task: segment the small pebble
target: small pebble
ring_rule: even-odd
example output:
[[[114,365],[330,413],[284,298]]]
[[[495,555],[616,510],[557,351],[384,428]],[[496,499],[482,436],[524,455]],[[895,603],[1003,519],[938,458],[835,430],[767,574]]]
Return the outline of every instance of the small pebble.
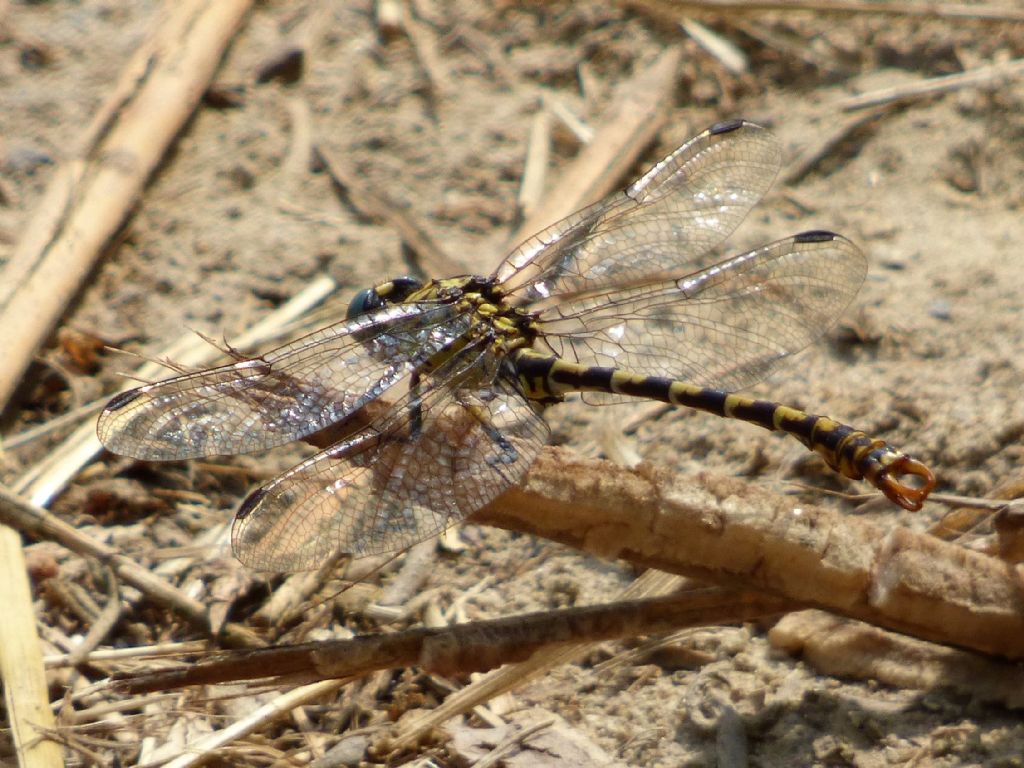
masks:
[[[952,309],[950,303],[944,299],[937,299],[930,303],[928,310],[930,316],[937,319],[948,321],[952,319]]]
[[[32,175],[40,166],[51,165],[55,162],[50,155],[43,151],[32,147],[17,147],[11,149],[7,154],[2,163],[4,171],[11,174],[23,174]]]

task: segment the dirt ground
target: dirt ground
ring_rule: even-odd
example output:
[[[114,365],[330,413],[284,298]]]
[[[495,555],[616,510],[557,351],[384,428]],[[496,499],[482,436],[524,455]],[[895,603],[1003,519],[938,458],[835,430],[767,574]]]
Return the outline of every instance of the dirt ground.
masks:
[[[718,119],[741,116],[772,128],[786,150],[786,169],[834,135],[843,138],[795,181],[778,183],[729,243],[733,251],[809,229],[834,229],[858,243],[871,259],[867,283],[836,327],[752,393],[836,417],[903,448],[933,467],[941,491],[981,497],[1019,474],[1024,430],[1024,315],[1019,311],[1024,290],[1024,81],[1007,79],[878,108],[875,119],[843,131],[861,112],[842,111],[844,98],[1024,56],[1024,24],[890,15],[783,11],[701,15],[702,24],[741,50],[749,70],[734,74],[669,17],[630,3],[489,3],[416,0],[408,12],[438,53],[433,66],[401,26],[384,35],[370,3],[260,2],[238,34],[215,79],[220,100],[207,99],[181,134],[136,210],[59,326],[144,355],[155,355],[189,329],[231,340],[324,272],[342,286],[329,308],[339,316],[356,289],[419,269],[393,225],[369,219],[336,194],[322,166],[292,162],[299,120],[369,188],[405,209],[467,272],[489,274],[521,216],[516,203],[533,117],[554,102],[596,126],[619,86],[673,45],[683,50],[667,122],[630,177]],[[1024,766],[1024,723],[1018,710],[945,689],[921,691],[826,675],[770,646],[764,625],[690,632],[675,643],[686,663],[652,657],[606,669],[594,666],[634,643],[613,643],[514,692],[505,710],[542,709],[559,715],[618,764],[639,766],[788,765],[917,766]],[[0,261],[9,257],[45,187],[161,11],[159,3],[53,2],[0,3]],[[292,464],[304,449],[294,447],[222,462],[235,473],[202,464],[138,465],[108,456],[88,470],[53,507],[66,519],[99,535],[106,525],[126,533],[116,542],[145,559],[228,520],[247,488]],[[641,404],[599,409],[571,402],[550,412],[554,441],[594,456],[616,455],[609,442],[624,442],[645,461],[687,474],[703,471],[737,475],[782,494],[800,483],[829,490],[865,490],[834,476],[792,440],[702,414]],[[463,551],[441,553],[420,590],[444,611],[454,604],[468,620],[609,600],[636,576],[631,569],[506,532],[466,525]],[[345,730],[411,709],[409,690],[427,707],[442,694],[407,669],[355,684],[300,720],[285,720],[254,736],[217,765],[308,764],[307,737],[323,732],[325,749]],[[3,425],[5,438],[112,391],[135,359],[103,353],[95,369],[77,367],[55,338],[34,365]],[[87,753],[68,749],[69,764],[133,764],[139,753],[114,741],[117,727],[168,739],[168,711],[123,712],[121,723],[75,733],[108,741]],[[265,599],[264,578],[238,573],[227,550],[201,558],[191,577],[231,574],[242,597],[196,593],[244,618]],[[167,611],[145,607],[123,619],[104,644],[126,646],[195,637]],[[81,637],[89,625],[40,585],[40,614],[66,637]],[[865,514],[921,531],[947,511],[937,503],[916,514],[873,503]],[[5,482],[42,459],[61,434],[0,455]],[[571,132],[555,118],[549,184],[580,149]],[[62,563],[58,578],[103,593],[95,567],[52,553]],[[304,67],[257,83],[257,74],[289,46],[305,51]],[[402,759],[457,765],[466,760],[442,740]],[[178,708],[214,714],[197,732],[237,715],[185,697]],[[849,500],[813,492],[802,497],[853,514]],[[380,624],[349,615],[348,627],[369,632]],[[32,544],[35,555],[57,552],[52,545]],[[344,703],[347,720],[330,718]]]

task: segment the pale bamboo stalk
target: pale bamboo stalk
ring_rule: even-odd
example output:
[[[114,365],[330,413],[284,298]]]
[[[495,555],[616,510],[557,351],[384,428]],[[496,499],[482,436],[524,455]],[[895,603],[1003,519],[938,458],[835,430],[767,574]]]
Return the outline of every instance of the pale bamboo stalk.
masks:
[[[44,732],[55,730],[55,720],[50,704],[30,587],[24,567],[20,534],[10,528],[0,525],[0,602],[4,607],[3,618],[0,622],[0,672],[14,749],[21,768],[53,768],[63,765],[62,749],[59,743],[45,737]]]
[[[92,651],[89,655],[88,661],[99,663],[128,660],[158,658],[169,656],[179,656],[187,654],[195,654],[207,649],[209,646],[207,640],[195,641],[168,642],[142,646],[135,646],[123,648],[104,648]],[[42,661],[47,668],[58,668],[68,666],[72,660],[72,653],[46,655]]]
[[[545,109],[566,129],[571,133],[578,143],[586,145],[594,139],[594,129],[570,109],[568,105],[552,93],[545,91],[542,95],[542,102]]]
[[[745,53],[724,36],[720,35],[710,28],[691,18],[683,18],[679,23],[683,30],[730,72],[735,75],[742,75],[749,71],[749,60]]]
[[[531,123],[524,166],[517,198],[517,203],[522,214],[527,217],[533,216],[538,210],[547,176],[551,145],[551,113],[543,105],[535,114]]]
[[[0,282],[10,289],[0,299],[0,327],[4,328],[5,351],[0,372],[0,408],[7,402],[31,360],[91,270],[103,248],[137,202],[146,180],[195,108],[252,0],[224,0],[218,3],[192,0],[169,4],[146,51],[146,65],[140,75],[137,55],[111,100],[102,109],[104,118],[94,131],[95,139],[64,169],[58,171],[34,219],[25,227],[25,234]]]

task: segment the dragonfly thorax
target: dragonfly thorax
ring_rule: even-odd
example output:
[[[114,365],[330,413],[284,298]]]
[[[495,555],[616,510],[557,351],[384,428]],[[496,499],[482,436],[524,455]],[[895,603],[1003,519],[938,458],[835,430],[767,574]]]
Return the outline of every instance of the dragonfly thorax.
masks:
[[[454,304],[459,313],[471,315],[472,321],[469,325],[467,340],[485,337],[490,341],[492,354],[504,356],[513,350],[531,346],[538,335],[534,325],[534,315],[509,303],[500,291],[494,279],[477,276],[463,276],[455,278],[434,281],[408,297],[407,301],[438,301]]]
[[[532,346],[537,334],[534,324],[534,315],[511,305],[498,289],[496,281],[492,278],[468,275],[440,280],[432,280],[425,284],[411,277],[401,277],[364,290],[355,296],[349,306],[348,315],[349,319],[378,310],[393,304],[421,304],[436,303],[452,305],[457,315],[472,316],[464,342],[488,336],[493,343],[493,352],[501,356],[515,349]]]

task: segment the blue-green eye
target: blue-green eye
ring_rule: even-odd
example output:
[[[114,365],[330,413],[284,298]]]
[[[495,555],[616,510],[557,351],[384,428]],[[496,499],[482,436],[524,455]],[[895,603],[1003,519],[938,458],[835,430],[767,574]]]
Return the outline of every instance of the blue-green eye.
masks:
[[[382,308],[387,303],[398,303],[403,301],[414,292],[423,287],[423,283],[418,279],[407,276],[402,276],[374,287],[365,289],[357,293],[348,306],[346,318],[351,319]]]
[[[357,293],[351,301],[346,312],[346,318],[350,320],[362,315],[380,308],[384,305],[384,301],[375,288],[367,288]]]

